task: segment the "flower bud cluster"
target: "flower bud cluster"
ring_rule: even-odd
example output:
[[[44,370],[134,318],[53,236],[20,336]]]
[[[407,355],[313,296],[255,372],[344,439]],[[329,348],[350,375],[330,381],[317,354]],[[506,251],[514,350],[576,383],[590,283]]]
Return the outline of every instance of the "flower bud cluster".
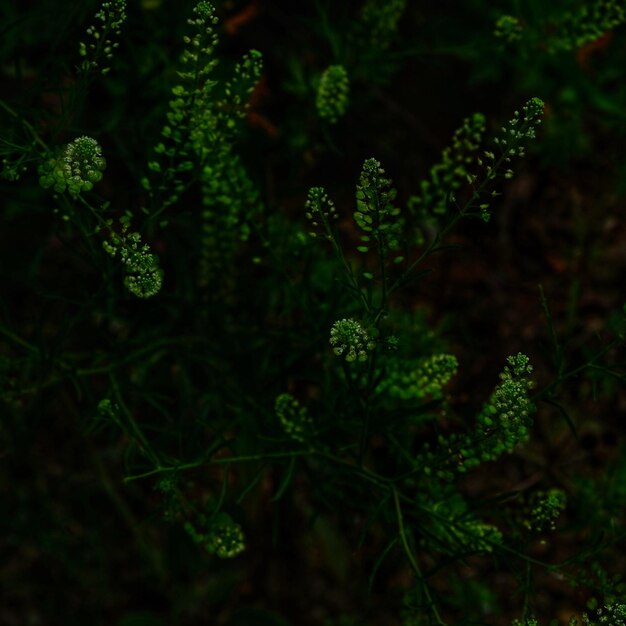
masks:
[[[304,442],[311,437],[312,430],[312,419],[308,414],[306,408],[301,406],[300,404],[291,394],[283,393],[276,398],[275,405],[275,412],[286,434],[293,439],[300,442]]]
[[[215,518],[208,523],[208,527],[204,533],[200,531],[190,522],[185,522],[184,527],[195,543],[202,545],[210,553],[222,558],[233,558],[245,550],[245,539],[243,531],[240,525],[233,521],[231,517],[225,513],[219,513]]]
[[[349,102],[349,79],[346,69],[341,65],[331,65],[322,73],[317,91],[316,100],[316,106],[319,116],[331,124],[336,123],[346,112]]]
[[[369,158],[364,163],[356,189],[356,198],[357,210],[354,214],[355,222],[364,233],[361,237],[362,244],[356,249],[364,253],[368,252],[372,241],[378,246],[381,257],[385,257],[388,252],[398,248],[403,226],[400,209],[394,206],[397,192],[391,185],[393,181],[385,176],[385,171],[376,159]],[[396,256],[393,262],[399,262],[403,260],[403,256]]]
[[[496,22],[494,32],[495,36],[509,43],[522,41],[550,54],[574,50],[602,37],[609,31],[626,22],[626,6],[622,0],[587,0],[586,2],[574,3],[570,10],[563,10],[536,24],[522,26],[519,18],[509,15],[501,15]]]
[[[516,17],[509,15],[501,15],[496,22],[494,32],[494,36],[508,43],[512,43],[521,39],[523,30],[520,20]]]
[[[566,495],[562,490],[554,488],[547,491],[539,491],[532,494],[529,505],[527,519],[524,520],[524,525],[530,530],[534,532],[553,531],[556,526],[556,522],[561,514],[565,510],[566,502]]]
[[[385,378],[378,387],[379,392],[388,393],[391,397],[403,400],[419,400],[427,397],[442,398],[442,389],[457,372],[458,364],[456,357],[446,354],[437,354],[418,361],[413,367],[400,361],[393,361],[389,364]]]
[[[97,406],[97,415],[100,420],[107,421],[116,421],[119,411],[119,406],[108,398],[104,398],[100,400]]]
[[[431,520],[427,531],[437,538],[440,546],[452,546],[455,553],[460,549],[468,551],[493,552],[494,547],[502,543],[502,533],[497,527],[482,520],[468,509],[468,504],[460,494],[454,490],[452,485],[431,480],[426,492],[417,496],[417,500],[431,506],[434,499],[436,502],[435,509],[438,517]]]
[[[397,34],[398,23],[400,18],[406,7],[406,0],[366,0],[361,10],[360,19],[359,30],[364,31],[367,35],[369,45],[383,51],[390,46]]]
[[[529,377],[532,371],[532,367],[527,356],[520,354],[508,357],[508,363],[500,377],[502,381],[496,388],[490,400],[485,406],[478,417],[478,425],[488,437],[483,447],[482,460],[490,460],[496,458],[505,452],[511,452],[516,445],[527,440],[529,435],[529,428],[532,423],[531,414],[535,408],[529,399],[529,391],[534,386]]]
[[[542,122],[544,102],[536,97],[529,100],[523,107],[522,112],[515,111],[513,117],[506,126],[502,127],[500,136],[495,138],[494,142],[500,151],[501,155],[498,160],[493,153],[486,151],[484,155],[490,164],[486,166],[487,179],[496,179],[500,164],[505,166],[504,178],[509,179],[513,177],[513,171],[508,165],[514,157],[521,157],[525,156],[526,145],[530,140],[534,140],[536,136],[536,129]]]
[[[159,266],[157,256],[151,253],[148,245],[142,243],[140,234],[136,232],[128,232],[129,220],[124,220],[121,234],[111,231],[109,239],[103,242],[103,247],[108,254],[121,260],[126,275],[124,281],[126,288],[135,296],[141,298],[148,298],[154,296],[161,290],[163,273]]]
[[[91,190],[95,184],[101,180],[106,166],[106,161],[102,155],[101,147],[96,140],[86,136],[81,136],[65,146],[59,157],[50,156],[39,167],[40,183],[43,188],[53,188],[55,192],[62,193],[67,189],[72,196],[76,197],[82,192]]]
[[[582,616],[582,626],[622,626],[626,621],[626,604],[617,601],[604,604],[604,606],[597,606],[594,611],[594,614],[590,615],[585,612]],[[578,626],[578,620],[574,617],[569,621],[569,626]]]
[[[327,194],[323,187],[314,187],[309,190],[307,200],[305,204],[305,215],[310,221],[312,226],[322,232],[321,236],[329,240],[332,240],[331,227],[332,222],[336,221],[339,217],[334,204]],[[314,231],[310,231],[309,235],[314,238],[320,235]]]
[[[261,52],[253,49],[246,53],[235,67],[233,78],[226,83],[223,97],[218,102],[216,108],[224,122],[229,126],[234,125],[234,120],[230,117],[243,117],[248,109],[250,96],[261,77],[263,69],[263,57]]]
[[[539,623],[535,616],[530,615],[523,619],[513,619],[510,626],[539,626]]]
[[[452,480],[456,472],[463,473],[485,462],[496,459],[504,453],[511,452],[518,444],[527,441],[532,423],[531,414],[536,410],[529,398],[529,392],[533,384],[529,377],[532,371],[528,357],[521,354],[508,357],[507,364],[500,376],[501,382],[496,388],[478,416],[476,428],[468,433],[442,435],[438,436],[438,447],[431,450],[427,444],[424,450],[418,457],[418,461],[427,475],[432,474],[441,479]]]
[[[444,149],[441,161],[432,167],[429,178],[422,181],[420,185],[420,193],[409,198],[408,207],[424,217],[445,214],[451,202],[455,201],[455,195],[462,185],[466,184],[476,162],[476,155],[480,147],[485,129],[485,118],[481,113],[477,113],[464,120],[462,126],[455,131],[451,145]]]
[[[96,24],[89,27],[86,31],[90,38],[89,43],[79,42],[79,53],[83,60],[80,68],[84,71],[97,69],[103,58],[107,62],[111,60],[115,49],[119,47],[119,42],[114,40],[121,35],[121,27],[126,19],[126,0],[108,0],[103,2],[100,9],[95,15]],[[109,72],[110,67],[105,67],[100,70],[103,75]]]
[[[193,17],[187,20],[188,25],[194,29],[195,33],[191,36],[186,36],[182,39],[186,45],[181,61],[189,69],[178,73],[183,80],[194,81],[198,78],[205,79],[217,63],[214,59],[208,63],[202,62],[201,56],[211,57],[218,40],[215,28],[218,22],[213,5],[209,2],[202,0],[193,8]]]
[[[333,348],[333,352],[338,356],[343,356],[347,362],[351,362],[358,361],[362,362],[367,360],[369,352],[374,349],[376,344],[371,339],[368,333],[359,322],[351,319],[343,319],[335,322],[331,328],[330,339],[330,343]]]

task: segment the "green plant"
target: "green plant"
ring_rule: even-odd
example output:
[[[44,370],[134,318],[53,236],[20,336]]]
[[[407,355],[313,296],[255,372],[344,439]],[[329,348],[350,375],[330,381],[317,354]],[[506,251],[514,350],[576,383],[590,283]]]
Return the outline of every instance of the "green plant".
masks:
[[[9,226],[1,239],[0,370],[2,485],[32,471],[8,496],[15,513],[4,521],[8,547],[24,546],[1,574],[18,573],[11,600],[21,607],[33,597],[19,564],[33,566],[33,589],[46,589],[45,571],[62,571],[66,578],[41,600],[46,613],[84,622],[92,612],[108,623],[133,624],[147,609],[126,587],[127,579],[162,596],[164,621],[182,626],[213,621],[225,624],[406,624],[497,623],[536,624],[558,612],[580,613],[589,596],[603,598],[603,607],[591,604],[582,623],[611,625],[623,622],[624,585],[620,575],[626,474],[623,447],[603,451],[578,474],[590,435],[609,443],[613,431],[600,431],[623,400],[625,308],[609,288],[620,283],[603,273],[605,291],[594,300],[592,275],[581,270],[565,294],[561,257],[539,257],[531,226],[550,221],[562,198],[539,165],[548,133],[539,127],[563,110],[534,96],[524,80],[484,96],[485,113],[466,114],[474,105],[432,83],[432,125],[439,134],[425,147],[431,119],[407,111],[402,103],[405,76],[429,77],[410,33],[438,8],[368,0],[356,6],[318,2],[298,8],[300,21],[273,2],[219,4],[197,1],[184,24],[167,3],[102,2],[79,48],[64,45],[93,7],[80,7],[54,28],[60,49],[37,75],[19,52],[22,38],[48,36],[19,24],[36,18],[8,7],[2,71],[15,89],[2,92],[3,217]],[[506,15],[488,32],[483,43],[503,67],[528,45],[529,22]],[[586,243],[618,228],[609,219],[590,234],[577,222],[570,239]],[[590,21],[617,27],[618,4],[607,3]],[[553,194],[537,210],[526,190],[544,186]],[[595,271],[608,270],[599,243],[588,244]],[[581,9],[573,42],[579,46],[590,31]],[[235,35],[234,21],[260,20],[241,41]],[[543,264],[555,267],[550,285],[534,289]],[[527,100],[504,124],[500,102],[518,101]],[[74,589],[90,602],[73,617]],[[72,596],[67,605],[57,606],[61,586]],[[43,1],[43,17],[64,13]],[[470,259],[483,253],[490,266],[473,266]],[[294,29],[294,38],[276,36],[286,24]],[[91,572],[103,573],[98,597]],[[613,316],[606,326],[595,309]],[[572,47],[554,44],[557,57]]]

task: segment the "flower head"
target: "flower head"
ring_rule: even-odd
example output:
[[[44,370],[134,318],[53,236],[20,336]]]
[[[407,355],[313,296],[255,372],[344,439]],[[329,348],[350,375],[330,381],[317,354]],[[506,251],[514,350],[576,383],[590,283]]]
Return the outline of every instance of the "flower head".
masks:
[[[368,352],[374,349],[375,345],[368,333],[359,322],[351,319],[343,319],[335,322],[331,328],[330,337],[330,343],[333,347],[334,353],[339,356],[343,355],[348,362],[367,360]]]
[[[102,155],[101,147],[95,139],[86,136],[82,136],[67,144],[59,156],[49,158],[39,166],[40,184],[45,188],[53,187],[55,192],[62,193],[67,189],[74,198],[82,192],[91,190],[94,184],[102,179],[102,173],[106,166],[106,161]]]

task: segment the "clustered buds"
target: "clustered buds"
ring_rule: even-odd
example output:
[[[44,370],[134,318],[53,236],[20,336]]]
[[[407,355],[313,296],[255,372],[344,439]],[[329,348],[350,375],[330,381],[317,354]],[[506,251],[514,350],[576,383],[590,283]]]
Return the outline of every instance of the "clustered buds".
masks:
[[[245,539],[241,525],[234,523],[215,526],[209,535],[207,543],[207,549],[221,558],[233,558],[245,550]]]
[[[441,161],[432,167],[430,173],[430,178],[422,181],[420,185],[420,193],[409,198],[408,205],[409,209],[416,211],[423,217],[428,217],[432,215],[444,215],[459,189],[466,184],[476,162],[476,156],[481,144],[486,125],[484,115],[477,113],[464,120],[462,126],[455,131],[451,145],[443,150]]]
[[[111,60],[115,49],[119,46],[119,42],[112,39],[120,37],[121,27],[126,19],[126,0],[112,0],[103,2],[100,9],[95,15],[96,24],[89,27],[86,32],[90,37],[89,43],[79,42],[79,54],[84,59],[81,65],[83,72],[98,68],[101,57],[107,62]],[[104,75],[109,71],[110,67],[103,67],[100,72]]]
[[[450,546],[456,553],[460,548],[470,551],[493,552],[494,547],[502,543],[502,533],[497,527],[482,520],[469,510],[467,503],[459,493],[455,491],[450,485],[436,481],[431,481],[427,491],[417,495],[417,500],[427,505],[431,503],[435,497],[437,501],[436,509],[438,518],[447,520],[447,523],[440,523],[435,519],[431,519],[428,526],[428,533],[437,538],[439,546],[446,550],[443,546]]]
[[[506,366],[500,376],[501,380],[478,416],[476,428],[470,432],[460,434],[438,435],[438,450],[431,450],[427,444],[424,451],[418,456],[418,460],[427,475],[433,474],[440,479],[452,480],[456,472],[463,473],[485,462],[497,459],[503,454],[512,452],[518,444],[527,441],[532,420],[531,415],[535,408],[529,397],[529,391],[534,386],[530,376],[532,369],[528,357],[520,353],[517,355],[508,357]]]
[[[502,15],[496,21],[494,35],[508,43],[523,40],[540,48],[542,52],[553,54],[579,48],[603,36],[609,31],[626,22],[626,6],[622,0],[588,0],[581,3],[573,3],[571,10],[564,10],[534,25],[525,24],[523,29],[519,18],[509,15]]]
[[[378,387],[379,391],[388,393],[391,397],[403,400],[418,400],[427,397],[438,398],[442,397],[442,389],[457,372],[458,362],[455,356],[446,354],[436,354],[422,360],[412,367],[396,361],[390,363],[385,377]]]
[[[496,151],[484,150],[477,163],[484,168],[485,179],[480,189],[474,188],[474,198],[478,199],[483,186],[501,176],[505,179],[510,179],[515,175],[510,165],[514,158],[525,156],[525,149],[529,141],[535,139],[537,127],[542,123],[542,118],[544,103],[540,98],[534,97],[525,104],[521,112],[515,111],[513,117],[506,126],[502,127],[500,136],[493,139],[496,146]],[[489,202],[484,202],[479,205],[480,215],[486,222],[489,218]],[[467,179],[472,185],[476,184],[478,177],[475,173]],[[491,195],[498,195],[494,190]]]
[[[179,76],[185,80],[195,80],[197,71],[198,77],[206,77],[216,64],[215,60],[208,63],[199,63],[201,55],[210,56],[217,44],[218,39],[214,28],[218,22],[213,5],[209,2],[201,1],[193,8],[193,17],[188,19],[187,23],[197,31],[193,36],[185,36],[183,40],[186,46],[182,56],[183,64],[189,66],[188,71],[179,72]]]
[[[528,376],[533,372],[527,356],[519,354],[507,358],[508,364],[500,375],[501,381],[478,417],[478,422],[486,434],[492,435],[487,448],[483,451],[483,460],[489,460],[498,456],[504,452],[511,452],[517,444],[527,440],[529,434],[528,430],[532,422],[530,415],[535,408],[529,399],[529,391],[533,387],[533,383]]]
[[[331,228],[331,223],[339,218],[334,204],[327,194],[323,187],[314,187],[309,190],[307,200],[305,204],[305,215],[310,221],[312,226],[323,231],[323,237],[329,240],[332,239]],[[313,237],[319,236],[314,230],[308,233]]]
[[[214,519],[210,520],[206,532],[201,532],[196,529],[192,523],[186,522],[184,527],[195,543],[203,545],[208,552],[222,558],[233,558],[245,550],[245,539],[243,531],[240,525],[232,520],[229,514],[221,512],[216,515]]]
[[[374,349],[376,344],[370,337],[368,333],[359,322],[351,319],[343,319],[335,322],[331,328],[330,337],[330,343],[333,348],[334,353],[338,356],[343,356],[347,362],[353,362],[357,360],[361,362],[366,361],[368,357],[368,352]]]
[[[495,25],[494,34],[496,37],[508,43],[512,43],[521,39],[523,29],[519,19],[510,15],[502,15],[497,20]]]
[[[456,195],[463,185],[469,183],[472,190],[472,196],[465,208],[477,208],[476,215],[488,222],[489,216],[489,201],[484,198],[490,183],[501,177],[508,179],[513,177],[513,171],[509,165],[514,157],[522,157],[525,153],[526,144],[536,136],[536,128],[541,122],[544,104],[539,98],[531,98],[523,108],[521,113],[516,111],[512,120],[502,130],[501,136],[495,138],[496,150],[481,150],[482,140],[486,125],[484,116],[478,113],[464,120],[463,124],[454,134],[452,145],[443,151],[441,162],[432,167],[429,178],[421,182],[419,193],[410,197],[408,203],[408,208],[416,213],[419,218],[427,221],[438,215],[445,215],[450,207],[456,203]],[[422,244],[424,240],[423,234],[418,232],[417,243]],[[477,165],[483,169],[482,177],[475,170]],[[496,191],[490,191],[491,196],[498,195]]]
[[[97,415],[100,420],[107,421],[115,421],[119,412],[119,406],[108,398],[102,398],[98,404],[97,409]]]
[[[196,167],[191,152],[192,147],[201,157],[206,138],[211,133],[215,136],[216,118],[211,111],[205,111],[204,95],[216,84],[208,78],[218,61],[211,56],[219,40],[214,28],[218,21],[214,8],[210,2],[201,1],[193,8],[193,16],[186,21],[193,30],[193,34],[184,36],[185,48],[181,56],[182,69],[177,73],[182,82],[171,89],[173,97],[169,102],[169,110],[167,114],[167,123],[161,131],[164,141],[156,145],[155,151],[162,158],[148,163],[149,169],[158,174],[158,189],[168,191],[169,195],[163,205],[169,205],[176,202],[185,188],[184,174]],[[153,184],[148,177],[143,177],[141,183],[147,191],[154,191]]]
[[[529,100],[524,106],[521,113],[517,110],[507,126],[502,127],[501,136],[494,139],[494,143],[500,148],[502,154],[498,163],[509,164],[514,157],[521,157],[525,156],[526,143],[536,138],[536,129],[542,122],[541,118],[545,103],[539,98],[535,97]],[[497,174],[497,168],[494,164],[486,167],[488,178],[495,178]],[[508,179],[513,177],[513,170],[506,166],[504,177]],[[489,152],[484,152],[487,159],[494,163],[496,159],[495,155]]]
[[[106,161],[102,155],[101,147],[96,140],[86,136],[81,136],[65,146],[60,156],[50,156],[39,166],[40,184],[45,188],[53,188],[57,193],[62,193],[67,189],[74,198],[82,192],[91,190],[96,182],[100,181],[103,177],[102,173],[106,166]]]
[[[124,281],[126,288],[134,295],[141,298],[148,298],[153,296],[161,290],[163,273],[159,266],[157,256],[151,253],[148,244],[142,244],[140,233],[136,232],[128,232],[129,220],[123,218],[121,235],[111,230],[109,240],[103,241],[103,247],[108,254],[121,260],[126,275]]]
[[[406,0],[366,0],[362,7],[360,17],[360,30],[365,31],[368,35],[369,45],[381,50],[388,48],[397,34],[398,22],[406,6]]]
[[[513,619],[510,626],[539,626],[538,620],[533,615],[529,615],[522,619]]]
[[[249,104],[249,97],[257,84],[261,76],[263,68],[263,57],[261,52],[253,49],[244,55],[239,63],[236,65],[233,78],[225,84],[224,97],[217,104],[217,109],[221,115],[224,121],[232,125],[234,123],[230,116],[233,114],[239,117],[244,116]]]
[[[275,405],[275,413],[279,420],[286,434],[293,439],[299,442],[304,442],[310,437],[312,429],[312,420],[308,414],[306,408],[301,406],[300,404],[291,394],[283,393],[276,398]]]
[[[322,73],[317,91],[316,101],[316,105],[319,116],[331,124],[336,123],[345,113],[347,109],[349,101],[349,79],[346,69],[341,65],[331,65]]]
[[[539,491],[532,494],[529,502],[527,519],[524,520],[524,525],[531,531],[536,532],[551,531],[555,529],[556,522],[566,506],[566,494],[560,489],[554,488],[547,491]]]
[[[597,601],[594,601],[595,607],[593,614],[583,613],[582,618],[582,626],[622,626],[626,621],[626,604],[616,601],[605,603],[604,606],[597,606]],[[569,620],[569,626],[578,626],[579,622],[574,616]]]
[[[393,181],[385,176],[385,171],[376,159],[369,158],[364,163],[356,189],[356,198],[357,210],[354,214],[355,221],[364,234],[361,237],[362,244],[356,249],[364,253],[368,252],[373,239],[379,249],[380,256],[385,257],[389,251],[398,248],[403,225],[400,208],[393,206],[397,193],[391,185]],[[399,262],[403,260],[403,256],[396,256],[394,261]]]

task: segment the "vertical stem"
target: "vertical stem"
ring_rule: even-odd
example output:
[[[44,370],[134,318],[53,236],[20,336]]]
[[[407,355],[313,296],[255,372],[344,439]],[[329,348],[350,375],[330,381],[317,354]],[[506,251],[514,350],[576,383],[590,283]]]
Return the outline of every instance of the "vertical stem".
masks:
[[[431,595],[430,590],[417,561],[409,545],[404,526],[403,517],[397,489],[394,487],[391,488],[394,500],[396,514],[398,525],[398,529],[402,545],[408,560],[416,576],[422,587],[424,595],[436,621],[439,626],[446,626]]]
[[[141,429],[135,420],[131,412],[126,405],[121,394],[117,381],[113,373],[109,372],[109,376],[115,395],[117,401],[131,427],[131,430],[136,439],[139,443],[141,448],[144,453],[157,468],[161,467],[158,456],[153,449],[147,440]]]

